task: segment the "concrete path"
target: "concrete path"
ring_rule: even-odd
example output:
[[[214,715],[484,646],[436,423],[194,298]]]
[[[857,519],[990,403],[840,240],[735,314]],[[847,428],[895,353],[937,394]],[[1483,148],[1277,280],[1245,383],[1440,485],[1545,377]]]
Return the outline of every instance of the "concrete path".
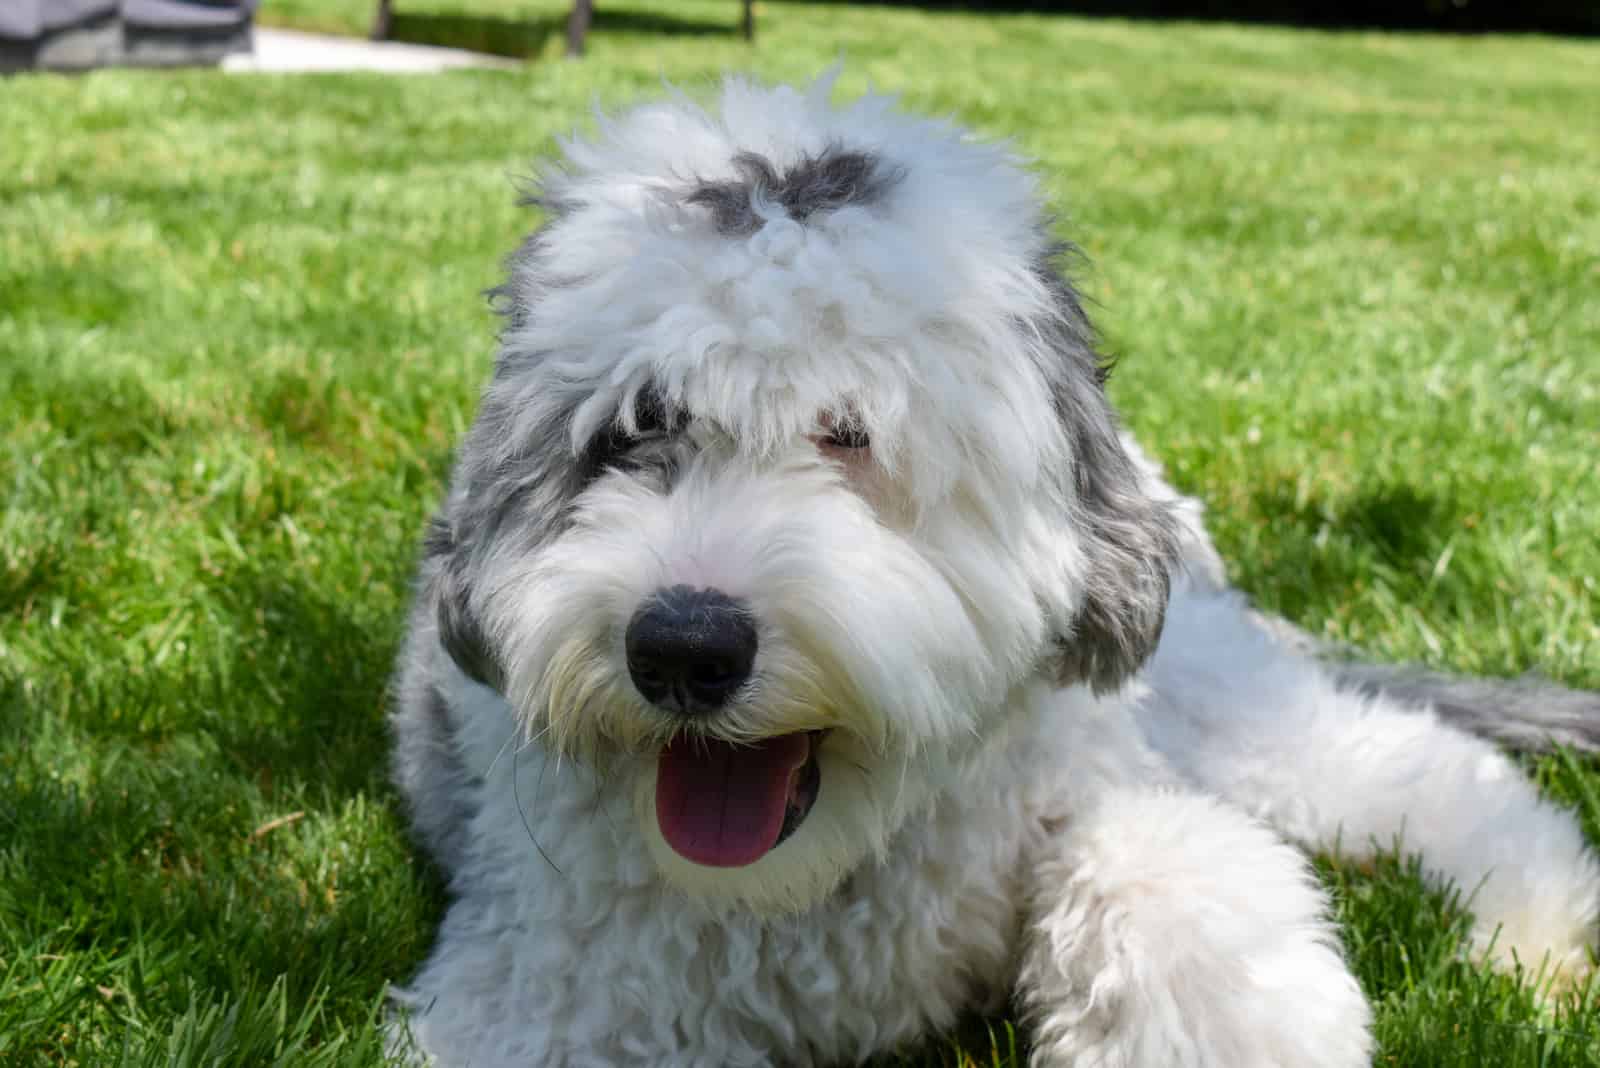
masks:
[[[391,42],[375,42],[358,38],[323,35],[259,26],[254,29],[254,53],[230,55],[222,61],[222,69],[235,73],[266,72],[376,71],[394,73],[425,73],[461,67],[515,67],[521,65],[513,60],[461,50]]]

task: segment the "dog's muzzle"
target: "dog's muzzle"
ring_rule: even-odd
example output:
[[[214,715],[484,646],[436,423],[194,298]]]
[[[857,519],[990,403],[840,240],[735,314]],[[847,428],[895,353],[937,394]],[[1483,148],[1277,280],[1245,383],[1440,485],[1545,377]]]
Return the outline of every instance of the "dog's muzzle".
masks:
[[[821,784],[817,750],[824,732],[805,730],[742,745],[699,734],[679,733],[659,754],[656,796],[657,823],[666,842],[685,859],[711,867],[738,867],[756,862],[792,834],[813,808]],[[720,591],[679,586],[657,592],[637,611],[627,627],[624,639],[628,670],[637,691],[655,707],[688,719],[705,718],[724,706],[750,680],[758,646],[756,625],[744,605]]]

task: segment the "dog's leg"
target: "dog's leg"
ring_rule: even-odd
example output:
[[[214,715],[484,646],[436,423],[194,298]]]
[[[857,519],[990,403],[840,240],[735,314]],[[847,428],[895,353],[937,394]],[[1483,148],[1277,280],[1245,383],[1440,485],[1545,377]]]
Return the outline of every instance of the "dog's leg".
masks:
[[[1193,784],[1229,799],[1310,848],[1361,858],[1393,845],[1420,854],[1427,875],[1457,888],[1476,917],[1475,950],[1503,963],[1517,962],[1571,976],[1586,970],[1600,912],[1600,869],[1572,815],[1543,800],[1515,765],[1489,743],[1441,722],[1428,707],[1341,688],[1325,666],[1273,639],[1254,623],[1243,600],[1234,595],[1180,589],[1174,597],[1166,634],[1147,674],[1154,692],[1140,711],[1148,738]]]
[[[1369,1010],[1326,918],[1324,898],[1302,855],[1259,822],[1216,799],[1184,792],[1119,790],[1107,794],[1090,811],[1067,822],[1029,871],[1030,899],[1019,992],[1033,1026],[1035,1068],[1141,1068],[1157,1065],[1215,1068],[1363,1068],[1370,1064]]]

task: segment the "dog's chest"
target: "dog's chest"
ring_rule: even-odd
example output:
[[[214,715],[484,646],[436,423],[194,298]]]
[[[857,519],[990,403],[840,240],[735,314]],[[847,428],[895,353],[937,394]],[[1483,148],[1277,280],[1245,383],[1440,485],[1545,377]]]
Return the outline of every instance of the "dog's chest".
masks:
[[[476,1045],[471,1029],[515,1018],[518,1063],[698,1065],[845,1064],[947,1028],[965,1013],[993,1006],[1009,993],[1020,934],[1027,854],[1043,833],[1044,802],[1058,794],[1066,747],[1102,749],[1062,726],[1077,710],[1054,707],[1041,719],[1024,715],[1015,736],[942,792],[941,800],[903,826],[883,859],[858,869],[834,895],[804,915],[773,919],[738,910],[715,911],[662,887],[632,829],[626,799],[566,788],[568,771],[522,766],[519,789],[490,789],[478,821],[477,870],[459,883],[475,889],[451,908],[440,943],[484,957],[483,983],[464,998],[471,1011],[458,1019],[468,1049]],[[516,773],[509,757],[497,771]]]
[[[763,922],[744,914],[713,919],[688,908],[676,916],[657,898],[652,911],[637,913],[642,960],[590,962],[613,974],[582,983],[588,991],[609,987],[634,993],[633,1023],[657,1039],[673,1032],[671,1046],[723,1049],[731,1063],[845,1064],[951,1026],[964,1013],[996,1007],[1009,992],[1021,922],[1018,880],[1024,835],[996,831],[1019,825],[997,812],[975,818],[974,810],[1011,805],[1016,799],[997,795],[934,813],[925,825],[908,828],[888,860],[856,873],[826,904],[804,915]],[[606,941],[630,937],[613,926]]]

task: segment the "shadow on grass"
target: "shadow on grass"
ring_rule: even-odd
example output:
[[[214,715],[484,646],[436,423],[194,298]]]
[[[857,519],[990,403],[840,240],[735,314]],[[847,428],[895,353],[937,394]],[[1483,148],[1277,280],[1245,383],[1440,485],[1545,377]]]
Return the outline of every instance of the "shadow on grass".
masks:
[[[1381,0],[1077,0],[819,0],[823,2],[1002,15],[1042,14],[1152,21],[1185,21],[1268,25],[1319,30],[1424,32],[1470,34],[1516,32],[1542,32],[1587,37],[1600,36],[1600,7],[1550,0],[1534,0],[1526,4],[1446,2],[1391,3]]]
[[[229,760],[270,796],[282,787],[306,787],[341,799],[367,793],[386,794],[389,739],[386,722],[388,684],[400,638],[400,619],[375,626],[372,612],[355,612],[337,590],[316,588],[301,579],[246,565],[226,575],[219,584],[229,617],[257,622],[249,647],[237,649],[225,683],[214,697],[219,715],[209,726]]]
[[[565,33],[566,15],[523,18],[471,15],[442,15],[396,11],[393,16],[388,39],[399,42],[453,48],[520,59],[534,59],[543,54],[550,40]],[[737,6],[729,4],[733,14],[726,23],[655,12],[616,10],[601,5],[595,12],[590,32],[674,36],[733,36],[738,33]]]
[[[330,992],[337,1011],[313,1031],[362,1015],[387,979],[406,975],[421,957],[444,903],[443,880],[395,835],[387,773],[386,689],[399,627],[382,594],[366,605],[348,589],[324,589],[312,579],[282,575],[270,559],[229,570],[204,597],[211,624],[232,621],[238,637],[204,660],[88,680],[66,716],[47,713],[60,695],[0,670],[0,928],[38,952],[70,956],[89,979],[68,992],[73,1023],[115,1032],[126,1000],[157,1016],[182,1014],[193,983],[217,998],[244,997],[257,985],[283,982],[289,1004],[301,1005]],[[23,1061],[50,1048],[49,1035],[21,1036]],[[170,723],[156,730],[139,726],[146,706],[161,706]],[[377,577],[410,561],[374,561]]]
[[[1277,481],[1252,493],[1250,510],[1267,529],[1256,549],[1240,560],[1240,584],[1265,606],[1297,620],[1325,611],[1328,605],[1345,601],[1376,585],[1386,585],[1408,601],[1427,602],[1430,618],[1447,619],[1457,599],[1442,595],[1452,576],[1437,581],[1433,575],[1434,565],[1461,527],[1468,510],[1456,497],[1433,494],[1404,483],[1367,486],[1347,497],[1313,496],[1300,500],[1294,485]]]
[[[1459,528],[1464,511],[1456,500],[1426,493],[1410,485],[1379,485],[1363,490],[1348,501],[1341,510],[1346,524],[1393,566],[1404,569],[1424,563],[1431,566],[1452,532]]]
[[[395,12],[387,39],[397,42],[462,49],[475,52],[521,59],[535,58],[542,53],[548,41],[564,30],[564,19],[557,17],[519,18],[472,15],[442,15]]]
[[[692,36],[731,36],[739,33],[739,4],[728,2],[729,19],[725,22],[702,19],[686,18],[654,11],[632,11],[609,9],[602,3],[595,11],[593,27],[600,30],[621,33],[658,34]]]

